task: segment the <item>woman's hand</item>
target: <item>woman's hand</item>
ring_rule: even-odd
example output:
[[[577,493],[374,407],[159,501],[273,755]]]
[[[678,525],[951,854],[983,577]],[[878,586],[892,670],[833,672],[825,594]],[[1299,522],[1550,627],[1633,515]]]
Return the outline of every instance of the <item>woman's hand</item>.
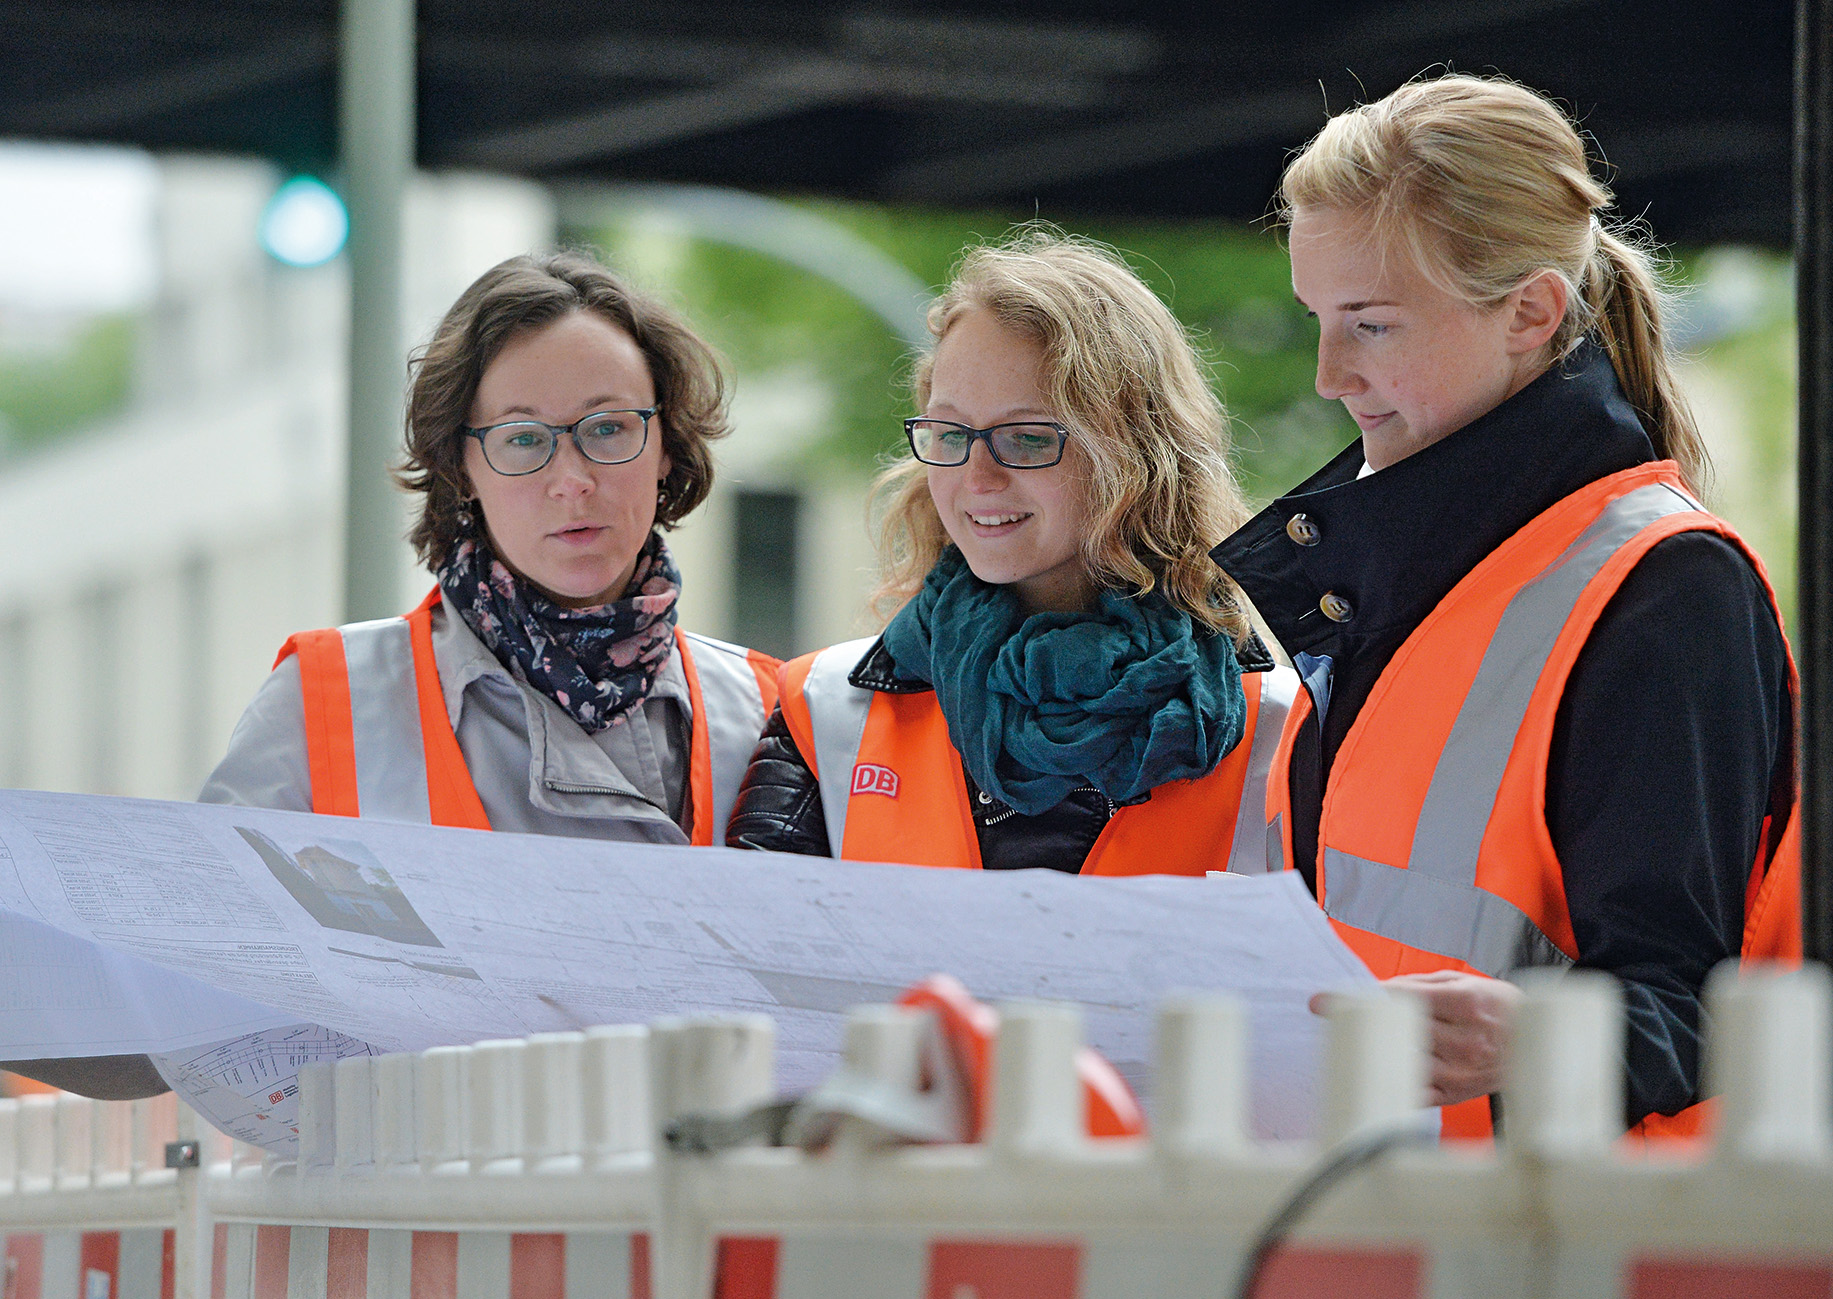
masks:
[[[1428,1104],[1445,1106],[1500,1091],[1509,1046],[1515,1009],[1524,994],[1511,983],[1474,974],[1448,971],[1397,976],[1382,982],[1387,987],[1411,992],[1425,999],[1429,1012],[1431,1065],[1428,1083]],[[1317,994],[1309,1002],[1312,1012],[1322,1014],[1329,994]]]

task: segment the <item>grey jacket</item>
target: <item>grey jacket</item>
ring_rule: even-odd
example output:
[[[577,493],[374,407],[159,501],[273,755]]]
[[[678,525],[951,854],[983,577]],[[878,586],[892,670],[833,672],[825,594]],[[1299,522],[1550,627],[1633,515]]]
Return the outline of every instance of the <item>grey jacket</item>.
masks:
[[[449,719],[492,828],[506,831],[685,845],[692,706],[679,654],[670,655],[645,701],[620,724],[589,736],[553,700],[512,676],[464,623],[440,606],[433,611],[432,640]],[[298,660],[291,656],[279,664],[250,703],[232,735],[228,751],[199,794],[199,801],[307,811],[313,807]]]

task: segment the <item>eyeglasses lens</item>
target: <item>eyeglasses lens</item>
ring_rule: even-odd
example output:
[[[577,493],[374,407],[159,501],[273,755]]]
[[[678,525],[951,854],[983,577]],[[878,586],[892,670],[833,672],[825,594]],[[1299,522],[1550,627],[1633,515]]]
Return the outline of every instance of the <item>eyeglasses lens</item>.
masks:
[[[995,429],[990,438],[998,459],[1010,466],[1033,467],[1048,465],[1058,458],[1061,448],[1061,438],[1055,426],[1035,424],[1014,424]]]
[[[646,420],[636,412],[608,412],[579,423],[577,434],[579,446],[587,458],[601,464],[618,464],[634,459],[643,449],[646,436]]]
[[[482,441],[486,460],[493,470],[506,475],[528,474],[542,467],[551,456],[555,434],[542,423],[501,424],[488,430]]]

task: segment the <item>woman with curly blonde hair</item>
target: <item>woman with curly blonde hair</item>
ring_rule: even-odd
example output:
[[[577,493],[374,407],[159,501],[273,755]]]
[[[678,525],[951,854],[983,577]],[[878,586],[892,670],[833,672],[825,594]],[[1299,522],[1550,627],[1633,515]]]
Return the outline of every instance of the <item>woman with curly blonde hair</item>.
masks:
[[[1264,778],[1295,680],[1253,635],[1237,590],[1206,555],[1247,513],[1228,463],[1227,418],[1176,318],[1114,253],[1092,243],[1033,228],[1002,244],[970,250],[928,316],[936,346],[914,371],[915,416],[904,422],[912,457],[881,476],[881,604],[897,608],[881,636],[831,647],[784,666],[780,700],[742,788],[727,839],[734,845],[920,865],[999,869],[1041,866],[1085,874],[1198,873],[1213,869],[1265,871]]]

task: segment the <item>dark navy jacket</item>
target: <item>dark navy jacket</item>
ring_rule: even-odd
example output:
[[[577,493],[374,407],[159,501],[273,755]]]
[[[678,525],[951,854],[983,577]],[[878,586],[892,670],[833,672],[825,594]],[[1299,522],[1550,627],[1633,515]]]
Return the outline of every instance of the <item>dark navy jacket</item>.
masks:
[[[1793,725],[1783,637],[1758,575],[1737,548],[1712,534],[1691,532],[1661,541],[1631,572],[1604,611],[1575,665],[1557,715],[1548,775],[1547,821],[1562,868],[1581,966],[1609,971],[1623,980],[1629,1018],[1627,1120],[1677,1112],[1697,1099],[1702,984],[1713,964],[1739,953],[1746,888],[1767,814],[1794,782]],[[1544,510],[1597,478],[1655,459],[1654,450],[1601,350],[1587,343],[1569,359],[1466,428],[1367,478],[1356,478],[1364,459],[1359,441],[1216,548],[1214,559],[1243,587],[1290,655],[1317,668],[1309,685],[1327,686],[1327,698],[1299,735],[1290,770],[1294,852],[1313,890],[1318,824],[1325,782],[1336,753],[1379,675],[1407,636],[1478,562]],[[1298,512],[1316,525],[1315,545],[1299,545],[1286,530]],[[1348,601],[1348,621],[1333,622],[1319,610],[1326,592]]]

